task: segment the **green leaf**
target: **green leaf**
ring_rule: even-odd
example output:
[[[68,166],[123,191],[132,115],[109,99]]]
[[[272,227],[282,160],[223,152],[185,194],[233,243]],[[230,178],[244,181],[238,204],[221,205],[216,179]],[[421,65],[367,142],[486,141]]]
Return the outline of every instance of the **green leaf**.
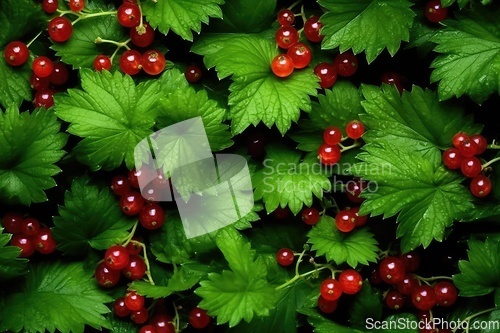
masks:
[[[361,116],[362,121],[371,130],[366,132],[363,138],[366,143],[378,141],[382,138],[387,141],[391,141],[395,147],[403,146],[420,154],[434,163],[441,162],[441,149],[449,148],[452,137],[459,131],[464,131],[468,133],[476,133],[480,132],[481,127],[473,124],[472,117],[464,115],[462,110],[439,102],[435,93],[430,90],[423,90],[415,85],[411,92],[404,91],[402,97],[394,86],[383,85],[382,89],[378,87],[365,85],[361,88],[365,99],[362,103],[367,115]]]
[[[324,25],[322,32],[325,36],[322,43],[324,50],[339,47],[340,53],[352,48],[354,55],[365,51],[368,63],[371,63],[386,47],[392,57],[397,52],[402,41],[409,41],[409,30],[412,25],[414,13],[410,8],[413,4],[406,0],[361,0],[353,2],[348,0],[319,0],[319,4],[328,11],[319,19]]]
[[[412,27],[410,31],[410,40],[406,47],[407,48],[416,48],[417,52],[421,55],[425,56],[429,54],[434,48],[436,44],[432,42],[432,38],[440,32],[442,26],[438,27],[428,24],[428,21],[423,12],[414,20]]]
[[[6,234],[2,233],[4,229],[0,227],[0,281],[10,279],[19,276],[23,275],[26,271],[26,266],[29,260],[22,258],[18,258],[21,251],[19,247],[11,246],[7,246],[12,236],[11,234]]]
[[[383,307],[380,293],[371,287],[369,281],[365,280],[363,284],[363,288],[361,290],[356,296],[352,304],[352,306],[349,312],[350,314],[349,322],[356,327],[361,328],[366,328],[366,323],[369,318],[376,320],[381,320]]]
[[[9,107],[12,104],[19,107],[23,100],[30,100],[32,96],[29,80],[30,76],[32,70],[28,64],[26,64],[20,67],[9,66],[2,55],[0,58],[0,104],[5,108]],[[0,52],[3,55],[4,51],[2,48]]]
[[[42,26],[43,19],[44,15],[41,6],[30,0],[2,0],[0,3],[0,30],[3,34],[0,34],[0,47],[1,47],[12,41],[20,39],[28,33]]]
[[[460,291],[460,295],[466,297],[479,296],[488,294],[500,287],[500,240],[487,239],[483,242],[473,239],[468,242],[469,246],[468,255],[468,261],[464,260],[459,261],[460,274],[454,275],[453,280],[455,284]]]
[[[147,1],[143,3],[143,10],[147,20],[153,28],[158,27],[159,31],[166,35],[170,29],[185,40],[193,41],[193,37],[192,30],[199,34],[202,28],[201,23],[209,24],[209,17],[218,18],[222,18],[222,12],[219,6],[225,2],[222,0],[158,0],[156,1]]]
[[[116,14],[107,16],[100,16],[88,18],[78,22],[74,26],[73,32],[70,39],[66,42],[62,43],[53,43],[51,48],[56,51],[56,55],[60,57],[62,61],[73,66],[73,68],[89,68],[93,69],[93,62],[97,55],[104,54],[112,54],[116,49],[116,45],[108,43],[96,43],[96,39],[98,38],[120,42],[127,40],[128,36],[123,28],[116,19]],[[102,8],[103,12],[107,8]],[[119,58],[115,57],[116,62]]]
[[[211,31],[217,31],[229,33],[259,33],[270,27],[275,17],[276,0],[232,0],[230,1],[226,1],[221,7],[223,14],[221,20],[215,20],[210,23],[210,27]]]
[[[473,10],[463,11],[457,14],[458,20],[448,20],[443,22],[447,27],[434,37],[432,41],[438,44],[434,51],[441,54],[435,59],[431,65],[434,70],[431,76],[431,82],[439,82],[438,91],[440,99],[445,100],[467,94],[478,103],[482,103],[494,92],[500,93],[500,22],[498,18],[500,14],[500,8],[477,8]]]
[[[360,330],[349,327],[344,326],[334,322],[329,319],[322,316],[317,310],[313,309],[301,309],[300,312],[308,317],[307,319],[310,325],[313,326],[313,332],[316,333],[363,333],[368,332],[364,330]]]
[[[0,200],[10,204],[19,203],[28,205],[32,202],[44,202],[47,198],[44,190],[54,187],[56,184],[52,177],[61,171],[54,163],[60,160],[64,154],[62,147],[66,144],[67,136],[59,132],[60,124],[52,112],[42,109],[37,109],[31,113],[27,112],[22,113],[13,105],[4,112],[0,113],[0,159]]]
[[[196,294],[202,298],[199,306],[208,311],[209,316],[217,316],[217,324],[229,323],[230,328],[236,325],[242,320],[249,322],[253,319],[254,315],[265,316],[269,315],[269,310],[275,306],[275,288],[266,281],[266,267],[263,261],[256,258],[255,251],[251,249],[250,243],[246,240],[234,229],[223,229],[218,234],[216,239],[217,245],[223,254],[229,265],[230,270],[225,270],[220,273],[209,273],[208,279],[200,281],[200,287],[195,290]]]
[[[133,225],[132,220],[125,217],[120,208],[116,203],[116,199],[109,189],[103,189],[89,183],[89,179],[81,178],[73,181],[70,191],[66,191],[64,201],[64,206],[59,206],[59,216],[53,218],[55,226],[52,230],[58,245],[58,249],[68,255],[77,256],[84,256],[89,251],[91,247],[98,250],[103,250],[108,248],[112,245],[120,243],[127,237],[128,231]]]
[[[274,38],[266,36],[238,34],[214,34],[203,38],[195,43],[192,48],[193,52],[204,56],[204,62],[208,68],[216,67],[220,80],[232,75],[233,82],[229,88],[231,93],[228,101],[230,108],[231,127],[234,134],[242,133],[248,126],[263,122],[269,129],[275,123],[279,131],[283,134],[291,127],[292,122],[296,122],[299,118],[301,110],[309,112],[311,108],[310,96],[317,96],[318,80],[311,68],[296,71],[287,78],[278,78],[272,73],[270,64],[278,52]]]
[[[108,325],[110,328],[110,332],[117,333],[136,333],[137,331],[137,325],[133,322],[130,320],[123,319],[118,317],[113,314],[109,314],[108,317]]]
[[[317,159],[311,158],[305,159],[301,161],[301,155],[300,153],[279,145],[273,145],[267,148],[267,153],[264,168],[256,172],[253,179],[253,185],[255,189],[254,195],[257,200],[263,199],[267,212],[273,212],[278,206],[283,207],[288,206],[294,214],[300,212],[304,204],[307,206],[312,206],[314,196],[320,199],[323,197],[323,190],[327,191],[332,187],[325,171],[320,164]]]
[[[346,263],[354,268],[359,264],[367,265],[371,262],[377,262],[378,258],[378,251],[377,242],[372,234],[365,228],[359,229],[347,234],[338,230],[332,217],[324,215],[320,220],[308,233],[308,243],[312,244],[311,249],[316,251],[317,256],[325,255],[327,261],[333,261],[338,265]]]
[[[441,5],[444,7],[448,7],[452,5],[456,2],[458,3],[460,9],[462,9],[471,1],[469,0],[441,0]],[[481,3],[485,4],[491,2],[488,0],[481,0]]]
[[[387,317],[380,323],[381,325],[380,329],[373,330],[373,332],[384,333],[419,333],[418,329],[411,329],[411,327],[418,327],[418,319],[414,314],[410,313],[399,313],[397,314],[392,314]],[[370,320],[366,322],[368,324],[367,328],[369,329],[373,328],[370,326],[375,326],[373,321]]]
[[[365,190],[362,196],[366,198],[361,207],[360,213],[365,214],[369,213],[374,216],[383,214],[384,218],[388,218],[400,212],[397,219],[399,223],[396,236],[402,238],[401,244],[403,252],[407,252],[422,244],[426,248],[434,238],[441,242],[444,236],[445,228],[450,226],[457,219],[473,207],[470,191],[460,184],[463,178],[451,171],[444,168],[440,162],[432,161],[429,157],[397,145],[397,141],[388,141],[380,139],[365,146],[362,153],[357,156],[363,162],[353,166],[351,171],[356,175],[370,181],[373,186],[370,190]]]
[[[85,69],[80,71],[82,89],[69,89],[67,94],[55,96],[55,106],[57,116],[70,124],[68,133],[84,138],[73,151],[81,162],[88,165],[94,170],[102,169],[111,170],[119,167],[124,160],[126,165],[131,170],[134,165],[134,149],[137,144],[148,135],[152,133],[152,129],[157,112],[157,104],[159,85],[157,81],[149,81],[136,85],[130,76],[117,72],[113,74],[106,71],[96,72]]]
[[[84,270],[82,263],[69,263],[53,262],[32,265],[24,283],[19,286],[19,290],[8,294],[5,298],[5,306],[0,308],[1,315],[3,319],[0,323],[0,330],[11,330],[19,333],[23,328],[26,333],[43,332],[48,331],[52,333],[57,330],[63,333],[83,333],[85,324],[98,330],[108,327],[108,323],[102,315],[110,311],[104,303],[110,303],[113,299],[100,290],[91,275]]]

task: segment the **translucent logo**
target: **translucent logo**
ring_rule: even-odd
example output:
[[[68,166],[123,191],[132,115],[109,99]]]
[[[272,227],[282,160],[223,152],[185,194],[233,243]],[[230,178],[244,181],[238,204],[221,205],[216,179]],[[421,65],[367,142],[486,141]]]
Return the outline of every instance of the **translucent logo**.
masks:
[[[141,192],[145,197],[150,185],[160,172],[170,179],[171,185],[160,191],[155,193],[155,200],[164,202],[175,200],[182,221],[187,239],[209,233],[232,224],[250,212],[254,204],[251,180],[247,162],[242,156],[230,154],[212,154],[203,123],[201,117],[196,117],[167,127],[154,133],[140,142],[135,148],[134,154],[136,168],[142,171],[138,178]]]

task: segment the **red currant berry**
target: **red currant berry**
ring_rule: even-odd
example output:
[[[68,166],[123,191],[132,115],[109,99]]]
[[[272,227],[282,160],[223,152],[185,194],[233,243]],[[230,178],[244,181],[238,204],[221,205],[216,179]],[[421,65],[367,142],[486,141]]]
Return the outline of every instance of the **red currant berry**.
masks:
[[[133,44],[139,47],[146,47],[150,46],[153,42],[155,37],[154,29],[148,24],[147,23],[143,23],[144,30],[139,26],[132,27],[130,30],[130,37]]]
[[[327,89],[332,87],[335,83],[337,78],[337,74],[334,66],[333,65],[328,63],[322,62],[315,66],[314,71],[316,75],[320,80],[319,84],[323,89]]]
[[[450,282],[446,281],[442,281],[437,283],[433,286],[434,292],[436,296],[436,302],[439,306],[448,307],[454,304],[457,299],[458,295],[457,288]]]
[[[46,254],[50,254],[55,251],[57,245],[53,237],[52,236],[51,230],[48,228],[41,228],[37,234],[33,237],[33,243],[35,248],[39,253]]]
[[[414,289],[419,286],[419,283],[415,276],[411,274],[406,274],[403,280],[396,285],[398,292],[402,294],[402,295],[406,295],[410,296],[413,292]]]
[[[4,53],[4,57],[7,63],[12,66],[20,66],[26,63],[28,59],[29,55],[29,51],[27,47],[23,42],[17,41],[13,41],[8,44],[5,48]]]
[[[474,141],[470,139],[464,139],[466,140],[462,141],[458,148],[458,149],[460,153],[463,157],[471,157],[477,154],[479,148],[475,141]]]
[[[130,180],[129,182],[128,178],[122,175],[118,175],[114,177],[113,178],[111,182],[111,188],[114,193],[119,196],[121,196],[130,191],[131,189]]]
[[[41,78],[36,75],[33,73],[31,73],[30,80],[30,85],[32,89],[37,90],[43,90],[48,88],[50,84],[50,77]]]
[[[139,324],[143,324],[148,320],[149,316],[149,313],[147,309],[146,308],[142,308],[142,309],[135,311],[134,310],[131,314],[131,320],[135,323],[141,325]]]
[[[346,126],[346,133],[349,138],[354,139],[359,139],[364,133],[365,129],[363,123],[357,120],[354,120],[349,122]]]
[[[449,148],[443,152],[442,159],[445,166],[449,169],[459,169],[461,165],[463,157],[457,148],[451,147],[453,148]]]
[[[470,139],[476,143],[478,147],[476,154],[479,155],[485,152],[487,148],[487,141],[484,136],[483,136],[479,134],[475,134],[470,137]]]
[[[33,61],[32,65],[32,69],[35,74],[36,75],[41,78],[49,77],[51,74],[53,70],[53,64],[51,60],[47,57],[43,56],[37,56]]]
[[[124,297],[120,297],[114,302],[113,309],[114,314],[119,317],[125,317],[131,314],[131,310],[125,305],[125,299]]]
[[[294,262],[294,254],[292,250],[287,248],[282,248],[277,252],[276,257],[277,262],[282,266],[289,266],[293,264]]]
[[[117,17],[118,21],[122,26],[131,28],[139,25],[141,16],[141,12],[138,6],[134,4],[128,3],[124,3],[117,9]]]
[[[340,143],[342,139],[342,134],[341,130],[337,127],[333,126],[328,126],[323,133],[323,139],[326,144],[331,145],[336,145]]]
[[[294,22],[295,20],[295,16],[293,12],[289,9],[283,9],[278,12],[277,19],[278,23],[282,26],[291,26]]]
[[[143,326],[140,330],[139,333],[158,333],[155,327],[151,325],[147,325]]]
[[[195,83],[199,81],[201,79],[202,75],[201,69],[197,66],[193,65],[187,67],[184,74],[187,81],[191,83]]]
[[[312,42],[320,42],[323,40],[324,36],[320,34],[320,30],[323,26],[323,24],[319,22],[319,17],[315,16],[312,16],[305,21],[304,26],[304,33],[307,39]]]
[[[354,214],[355,224],[356,227],[360,227],[366,224],[368,220],[368,216],[366,215],[359,215],[359,207],[354,207],[350,209],[353,214]]]
[[[105,55],[98,55],[94,60],[94,69],[98,71],[107,70],[111,69],[111,61],[109,57]]]
[[[69,6],[72,11],[75,12],[80,12],[84,9],[85,5],[85,1],[83,0],[70,0],[69,2]]]
[[[325,143],[324,143],[319,147],[318,152],[318,154],[320,162],[324,165],[330,166],[335,164],[340,160],[341,156],[341,151],[338,145],[329,145]]]
[[[293,60],[294,66],[295,68],[300,69],[304,68],[308,66],[312,59],[312,53],[310,49],[306,44],[300,43],[296,43],[287,50],[287,55]]]
[[[51,89],[44,89],[36,92],[34,96],[33,103],[33,104],[35,108],[39,108],[43,107],[48,108],[52,107],[54,105],[54,101],[53,97],[55,93],[55,91]]]
[[[482,169],[482,165],[479,159],[475,157],[469,157],[463,159],[461,165],[461,171],[464,176],[471,178],[477,177],[480,173]]]
[[[471,181],[470,186],[470,190],[473,195],[480,198],[487,196],[491,191],[492,187],[492,184],[489,178],[483,175],[481,175],[474,177]]]
[[[337,309],[338,301],[329,301],[324,298],[321,296],[319,296],[318,301],[318,307],[320,310],[322,312],[327,314],[332,313]]]
[[[288,217],[290,211],[287,205],[285,208],[278,206],[273,212],[273,216],[277,219],[282,220]]]
[[[275,39],[279,47],[286,49],[290,48],[293,45],[297,43],[299,39],[299,35],[297,30],[293,27],[289,26],[283,26],[277,30],[275,35]]]
[[[42,8],[47,14],[51,14],[57,11],[58,7],[58,0],[43,0],[42,3]]]
[[[158,313],[150,320],[150,324],[154,326],[157,331],[157,333],[176,333],[175,328],[172,323],[173,321],[172,317],[165,313]]]
[[[335,219],[335,223],[338,229],[339,230],[343,232],[349,232],[353,230],[355,228],[356,224],[355,218],[354,214],[351,209],[346,209],[339,211],[336,215]]]
[[[324,280],[321,285],[320,288],[320,293],[322,297],[326,300],[331,301],[335,301],[339,299],[343,292],[342,290],[342,286],[339,281],[336,280],[331,278],[327,278],[329,279]]]
[[[405,302],[405,299],[403,295],[399,292],[395,290],[392,290],[387,293],[385,300],[386,304],[390,309],[397,310],[402,308]]]
[[[363,180],[351,180],[346,183],[346,194],[348,198],[351,202],[358,203],[364,201],[364,198],[360,198],[360,195],[363,190],[367,187],[367,182]]]
[[[265,151],[266,137],[260,132],[254,132],[248,137],[247,142],[247,149],[248,153],[251,157],[255,159],[259,159],[263,157],[265,155]]]
[[[147,74],[152,75],[157,75],[161,73],[165,69],[166,61],[165,57],[160,51],[154,50],[150,50],[143,53],[142,64],[142,68]]]
[[[131,216],[138,215],[141,211],[144,206],[145,202],[144,198],[139,192],[135,191],[130,191],[123,195],[120,199],[120,206],[124,214]]]
[[[390,71],[382,74],[381,78],[381,82],[386,84],[393,85],[397,88],[400,93],[402,93],[404,88],[403,89],[402,79],[401,75],[399,73]]]
[[[130,257],[128,252],[126,248],[120,245],[113,245],[105,251],[104,261],[105,265],[110,269],[115,270],[120,270],[124,268],[128,265]]]
[[[349,77],[355,74],[358,68],[358,62],[357,57],[350,52],[346,52],[336,56],[333,64],[334,68],[338,75],[345,77]]]
[[[191,326],[197,329],[201,329],[207,327],[210,322],[211,318],[207,315],[206,311],[200,308],[196,307],[191,310],[189,314],[189,322]]]
[[[98,284],[102,287],[109,288],[114,286],[119,282],[120,276],[120,272],[121,271],[108,269],[103,261],[96,268],[95,273],[95,277],[97,281]]]
[[[6,231],[10,233],[15,234],[21,233],[21,224],[24,218],[22,214],[14,212],[10,212],[5,214],[2,220],[2,224]]]
[[[308,225],[313,225],[317,224],[320,219],[320,215],[318,210],[315,208],[306,208],[302,210],[302,212],[301,216],[303,221]]]
[[[455,148],[459,148],[461,144],[464,140],[469,139],[469,137],[467,133],[463,132],[459,132],[455,134],[452,139],[452,143]]]
[[[357,293],[361,290],[363,285],[363,281],[362,277],[358,271],[352,269],[348,269],[341,272],[339,276],[339,281],[342,287],[342,291],[346,294],[352,295]]]
[[[131,255],[129,261],[129,262],[126,267],[122,269],[122,274],[130,280],[134,281],[137,280],[142,279],[146,273],[147,267],[143,259],[140,257],[136,255]]]
[[[403,263],[407,272],[414,272],[419,268],[420,264],[420,258],[419,254],[413,251],[410,251],[410,252],[403,254],[400,255],[399,258]]]
[[[396,257],[389,256],[385,258],[380,262],[379,267],[379,272],[381,279],[385,282],[389,284],[396,284],[400,282],[404,279],[405,273],[405,268],[404,264],[401,260]]]
[[[447,7],[443,7],[440,0],[431,0],[426,4],[425,9],[425,13],[426,17],[430,22],[437,23],[447,18],[448,14],[448,9]]]
[[[294,69],[294,65],[293,60],[289,56],[284,54],[281,54],[276,56],[273,60],[271,64],[271,68],[274,74],[277,76],[282,78],[290,76],[293,73]]]
[[[138,51],[134,50],[126,50],[121,56],[119,62],[120,69],[126,74],[131,75],[135,75],[139,73],[142,68],[142,55]]]
[[[137,255],[141,253],[142,251],[142,245],[139,244],[140,240],[136,237],[133,237],[131,242],[128,243],[126,247],[127,250],[130,256]]]
[[[139,189],[139,177],[144,177],[145,179],[147,175],[145,173],[146,171],[142,169],[137,170],[135,167],[134,169],[128,172],[128,178],[132,187]]]
[[[131,291],[126,294],[124,300],[126,307],[132,311],[137,311],[143,308],[145,303],[145,299],[144,296],[138,295],[135,291]]]
[[[29,257],[34,254],[35,250],[31,237],[21,234],[16,234],[12,236],[11,241],[11,245],[17,247],[21,249],[21,254],[20,252],[19,257],[23,257],[24,258]]]
[[[140,213],[139,218],[141,225],[145,228],[149,230],[154,230],[160,228],[164,224],[165,218],[165,212],[162,207],[157,204],[153,203],[149,203],[143,207]]]
[[[68,79],[69,75],[69,72],[65,64],[61,62],[58,62],[54,64],[54,68],[52,74],[49,76],[50,82],[56,85],[62,85],[66,83]]]
[[[27,218],[21,221],[21,232],[26,236],[34,236],[39,233],[40,228],[40,224],[38,220],[34,218]]]
[[[422,285],[415,288],[412,294],[412,303],[418,310],[422,311],[426,311],[431,310],[435,306],[436,302],[436,295],[432,287],[426,285]]]
[[[49,36],[56,42],[62,43],[68,41],[71,36],[73,31],[73,27],[71,21],[65,17],[59,17],[61,16],[53,18],[49,23],[48,28]]]

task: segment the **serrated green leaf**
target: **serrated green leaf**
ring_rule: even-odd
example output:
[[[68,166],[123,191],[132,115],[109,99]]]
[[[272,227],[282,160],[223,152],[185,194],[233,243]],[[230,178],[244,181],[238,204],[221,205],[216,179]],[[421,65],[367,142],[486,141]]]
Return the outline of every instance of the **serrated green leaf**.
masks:
[[[0,58],[0,105],[6,108],[12,105],[19,106],[23,100],[30,100],[32,96],[29,80],[31,72],[31,68],[26,64],[20,67],[13,67],[7,64],[7,63],[2,55]],[[0,52],[3,55],[4,51],[2,48]]]
[[[464,260],[459,261],[460,274],[454,275],[453,280],[455,284],[460,291],[460,295],[468,297],[485,295],[490,293],[500,286],[500,240],[487,239],[483,242],[472,238],[468,243],[469,244],[468,257],[468,261]]]
[[[223,229],[218,233],[216,241],[219,248],[228,262],[230,270],[225,270],[220,273],[210,273],[207,279],[200,282],[200,286],[194,292],[203,299],[198,306],[207,310],[209,315],[217,317],[217,324],[229,323],[230,328],[236,325],[242,320],[249,322],[253,319],[254,315],[267,316],[270,309],[274,307],[276,298],[274,287],[266,281],[266,267],[262,260],[255,258],[255,251],[251,249],[250,243],[246,240],[234,229]]]
[[[157,105],[159,86],[158,81],[149,81],[136,85],[130,76],[116,72],[112,74],[106,71],[97,72],[84,69],[80,71],[82,89],[69,89],[67,94],[55,96],[55,107],[57,116],[70,124],[67,132],[83,138],[73,151],[81,162],[88,165],[94,170],[102,169],[111,170],[119,167],[124,160],[126,165],[131,170],[134,165],[134,148],[143,139],[151,133],[158,110]]]
[[[58,249],[68,255],[77,256],[84,256],[92,248],[99,250],[103,250],[108,248],[112,245],[120,243],[127,237],[129,229],[133,227],[133,221],[125,217],[120,208],[114,195],[107,189],[103,189],[89,183],[89,179],[81,178],[73,181],[70,191],[66,191],[65,196],[64,205],[59,206],[59,216],[53,217],[55,226],[52,230],[58,245]]]
[[[460,9],[462,9],[471,1],[469,0],[441,0],[441,5],[444,7],[449,7],[455,3],[456,1],[458,4]],[[481,3],[486,4],[486,2],[490,2],[487,0],[481,0]]]
[[[192,41],[193,37],[192,31],[200,33],[202,27],[201,23],[209,24],[209,17],[218,18],[222,18],[222,12],[219,6],[224,3],[224,0],[158,0],[156,1],[148,1],[143,3],[144,15],[153,28],[158,27],[159,31],[166,35],[170,29],[175,33],[184,39]]]
[[[7,203],[20,203],[28,206],[31,202],[44,202],[47,198],[44,190],[54,187],[56,184],[52,177],[61,171],[54,163],[60,160],[64,154],[62,147],[66,144],[67,136],[59,132],[60,124],[52,112],[40,108],[31,113],[21,112],[13,105],[4,112],[0,112],[0,154],[1,158],[0,163],[0,200]]]
[[[292,75],[286,78],[278,78],[272,73],[270,65],[273,59],[278,53],[274,38],[262,35],[226,34],[216,34],[206,36],[195,43],[192,48],[193,52],[204,56],[204,62],[208,68],[216,67],[220,79],[225,78],[232,75],[233,82],[229,88],[230,92],[229,98],[231,125],[234,135],[242,132],[249,126],[263,122],[269,129],[274,123],[283,135],[291,126],[292,122],[296,122],[300,115],[300,110],[309,112],[311,108],[310,96],[317,96],[318,79],[314,74],[312,68],[295,71]]]
[[[462,11],[457,16],[459,20],[448,20],[443,22],[447,27],[431,39],[437,44],[434,51],[441,54],[435,59],[431,65],[434,70],[431,76],[431,82],[439,82],[438,91],[440,99],[445,100],[467,94],[478,103],[482,103],[494,92],[500,93],[500,22],[498,18],[500,14],[500,8],[477,8],[473,10]]]
[[[344,326],[333,321],[327,318],[322,316],[317,310],[313,309],[301,309],[300,312],[308,317],[307,319],[310,325],[313,326],[313,332],[316,333],[363,333],[368,332],[364,330],[360,330],[349,327]]]
[[[308,233],[308,242],[312,245],[311,249],[315,251],[318,256],[325,255],[327,261],[333,261],[338,265],[345,263],[354,268],[359,264],[367,265],[371,262],[376,262],[378,258],[378,251],[377,242],[372,234],[365,228],[359,229],[347,234],[338,230],[332,217],[324,215],[320,220]]]
[[[7,280],[19,276],[23,275],[26,271],[26,267],[28,260],[24,258],[19,258],[19,255],[21,252],[20,248],[12,246],[8,246],[8,244],[12,236],[13,235],[2,233],[4,229],[0,227],[0,281]]]
[[[361,116],[361,120],[371,130],[366,132],[363,138],[366,143],[374,142],[382,138],[387,141],[391,141],[397,147],[403,146],[417,152],[430,161],[437,163],[441,161],[441,149],[449,148],[452,137],[461,130],[469,133],[479,133],[482,127],[474,124],[471,116],[465,116],[463,110],[439,102],[435,93],[430,90],[424,90],[419,87],[414,86],[411,92],[404,91],[402,97],[394,86],[385,85],[381,88],[366,85],[361,88],[366,100],[361,103],[367,114]]]
[[[130,320],[125,320],[129,318],[119,318],[113,314],[109,314],[108,317],[108,325],[110,328],[110,332],[117,333],[136,333],[137,331],[137,324],[136,324]]]
[[[0,331],[8,330],[19,332],[24,328],[24,332],[31,333],[48,331],[54,333],[56,330],[63,333],[83,333],[85,324],[99,330],[103,327],[108,328],[108,321],[102,316],[110,311],[105,304],[114,300],[104,293],[95,282],[91,275],[85,272],[82,263],[70,263],[54,262],[52,263],[41,263],[32,265],[24,283],[20,285],[19,291],[10,292],[5,298],[5,306],[0,308],[1,315],[3,319],[0,323]]]
[[[311,206],[313,201],[313,197],[322,198],[324,189],[327,192],[331,187],[330,181],[328,180],[327,173],[317,159],[309,158],[301,161],[301,155],[300,153],[279,145],[272,145],[267,148],[267,152],[264,168],[256,172],[253,178],[253,185],[255,189],[254,195],[257,200],[263,199],[267,212],[273,212],[278,206],[283,207],[288,206],[295,215],[302,209],[303,205]]]
[[[116,19],[116,14],[111,13],[109,16],[103,16],[93,17],[77,22],[74,26],[73,32],[70,39],[64,43],[53,43],[51,48],[56,51],[56,55],[60,57],[62,61],[73,66],[73,68],[89,68],[93,69],[93,63],[96,57],[101,54],[112,54],[116,49],[116,45],[108,43],[96,43],[96,39],[98,38],[120,42],[127,40],[128,36],[123,28]],[[115,56],[115,62],[120,58]],[[105,11],[106,7],[101,9]]]
[[[363,283],[363,287],[360,292],[356,295],[349,312],[350,315],[349,322],[358,328],[366,328],[367,319],[380,320],[382,316],[383,305],[381,299],[381,294],[371,287],[369,281],[365,280]]]
[[[210,24],[211,31],[218,31],[228,33],[258,33],[270,27],[275,15],[276,0],[232,0],[230,1],[226,1],[221,7],[223,14],[221,20],[213,20]]]
[[[0,35],[0,47],[14,40],[18,40],[28,33],[42,26],[43,22],[43,14],[41,6],[36,4],[30,0],[2,0],[0,3],[0,31],[2,32]]]
[[[432,42],[432,38],[439,33],[442,28],[442,26],[437,27],[432,25],[429,25],[427,19],[422,12],[414,21],[410,31],[410,40],[406,47],[407,48],[416,48],[420,55],[428,55],[434,48],[436,44]]]
[[[359,0],[354,2],[349,0],[319,0],[319,4],[328,10],[320,19],[324,26],[321,33],[325,36],[322,43],[323,49],[330,49],[338,47],[341,53],[349,49],[355,54],[365,51],[368,63],[370,63],[386,48],[392,56],[397,52],[402,41],[409,41],[409,30],[412,25],[414,13],[410,8],[413,4],[406,0]]]

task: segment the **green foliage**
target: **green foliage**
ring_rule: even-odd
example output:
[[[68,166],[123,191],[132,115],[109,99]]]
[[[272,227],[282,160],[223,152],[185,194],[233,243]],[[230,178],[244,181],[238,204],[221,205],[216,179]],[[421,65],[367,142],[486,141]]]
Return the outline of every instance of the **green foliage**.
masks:
[[[2,32],[0,35],[0,47],[2,47],[14,40],[18,40],[25,35],[43,26],[42,13],[41,7],[36,5],[32,0],[2,0],[0,3],[0,31]]]
[[[12,236],[10,234],[2,233],[4,229],[0,227],[0,281],[6,280],[22,275],[26,272],[27,259],[19,258],[18,257],[21,252],[19,248],[12,246],[7,245],[10,240]]]
[[[31,94],[29,80],[31,70],[29,69],[27,64],[16,68],[8,65],[3,56],[0,59],[0,103],[5,109],[11,105],[20,105],[23,100],[28,100],[31,98]],[[0,53],[3,54],[3,49],[1,49]]]

